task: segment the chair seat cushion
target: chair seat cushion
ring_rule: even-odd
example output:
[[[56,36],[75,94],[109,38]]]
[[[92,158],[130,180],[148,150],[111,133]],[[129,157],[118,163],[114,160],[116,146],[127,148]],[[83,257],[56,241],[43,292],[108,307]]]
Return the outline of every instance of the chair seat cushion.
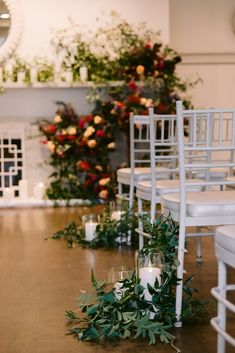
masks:
[[[149,167],[140,167],[134,169],[134,177],[135,181],[138,181],[151,179],[151,168]],[[128,182],[130,180],[131,174],[131,168],[121,168],[117,170],[117,179],[123,181],[125,178]],[[156,167],[156,170],[157,178],[162,179],[166,179],[170,178],[171,173],[170,169],[163,167]]]
[[[179,192],[179,180],[177,179],[173,179],[171,180],[160,180],[156,181],[156,195],[161,196],[165,194],[171,193],[175,193]],[[136,184],[137,191],[138,193],[138,190],[145,193],[151,193],[151,187],[152,189],[151,180],[145,180],[147,181],[142,181]],[[190,190],[195,191],[201,191],[201,186],[192,186],[191,185]],[[192,179],[187,179],[188,182],[200,182],[200,180]]]
[[[234,215],[235,218],[235,191],[209,191],[205,192],[188,192],[186,198],[186,215],[194,217],[200,216],[204,217],[211,216],[221,216],[225,215],[229,216]],[[163,207],[171,212],[179,213],[180,207],[180,193],[175,193],[173,194],[163,195],[161,199],[161,203]]]
[[[210,180],[221,180],[225,179],[228,175],[228,168],[211,168],[210,171],[209,176]],[[207,174],[203,171],[202,171],[195,172],[195,178],[200,179],[205,179],[206,175]]]
[[[216,229],[216,235],[215,240],[217,244],[231,252],[234,253],[234,257],[235,255],[235,225],[227,225],[225,226],[221,226],[217,228]]]

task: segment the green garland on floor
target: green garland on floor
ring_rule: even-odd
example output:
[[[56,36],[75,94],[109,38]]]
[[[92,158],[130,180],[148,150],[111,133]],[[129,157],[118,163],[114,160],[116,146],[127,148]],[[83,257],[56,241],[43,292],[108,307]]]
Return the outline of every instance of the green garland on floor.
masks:
[[[137,219],[135,215],[131,210],[127,209],[123,210],[121,216],[120,220],[116,220],[112,219],[111,215],[112,211],[110,207],[106,206],[103,213],[102,218],[102,222],[97,226],[96,233],[96,237],[91,241],[86,241],[84,236],[84,232],[82,226],[77,224],[73,221],[66,225],[63,229],[56,232],[50,237],[45,239],[64,239],[66,243],[69,248],[78,246],[82,247],[97,248],[114,248],[120,245],[119,237],[130,235],[133,243],[135,235],[135,229],[137,225]]]
[[[110,289],[110,285],[104,281],[97,282],[93,274],[91,278],[92,288],[89,292],[82,292],[77,302],[78,307],[78,311],[66,311],[66,315],[69,320],[69,324],[72,326],[68,333],[83,341],[94,341],[99,342],[105,340],[111,340],[125,338],[146,338],[150,344],[155,344],[158,337],[161,342],[173,344],[175,338],[170,331],[173,327],[175,322],[175,288],[179,280],[177,279],[176,270],[178,264],[176,253],[178,226],[169,218],[161,217],[151,224],[148,216],[143,216],[142,221],[146,230],[148,229],[152,237],[142,251],[144,253],[149,253],[154,250],[162,253],[164,257],[164,269],[161,275],[161,286],[156,278],[154,287],[148,286],[149,293],[152,295],[152,301],[146,301],[144,294],[144,289],[141,285],[135,274],[129,279],[122,280],[121,295],[115,287]],[[184,281],[184,296],[183,303],[182,320],[190,319],[194,318],[203,312],[204,306],[200,300],[194,297],[195,290],[189,286],[193,278],[192,276]]]

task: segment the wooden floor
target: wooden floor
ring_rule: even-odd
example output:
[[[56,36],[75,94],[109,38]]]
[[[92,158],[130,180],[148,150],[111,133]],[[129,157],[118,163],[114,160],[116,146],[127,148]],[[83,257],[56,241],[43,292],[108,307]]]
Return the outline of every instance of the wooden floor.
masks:
[[[161,353],[174,352],[170,346],[159,343],[155,346],[150,346],[142,340],[125,341],[115,344],[102,345],[78,342],[72,336],[66,336],[66,320],[63,312],[68,309],[76,309],[75,300],[81,289],[88,289],[90,284],[90,272],[93,267],[97,279],[104,279],[109,269],[115,265],[132,265],[134,260],[134,249],[121,248],[114,250],[94,250],[77,248],[67,249],[63,241],[44,240],[45,237],[62,228],[69,222],[78,219],[79,215],[90,212],[89,208],[44,208],[39,209],[12,209],[0,210],[0,281],[1,285],[0,294],[0,353],[81,353],[118,352],[122,353],[133,352],[156,352]],[[217,271],[212,239],[204,239],[204,263],[198,265],[195,261],[194,239],[189,242],[189,253],[186,257],[186,267],[188,274],[196,274],[194,286],[198,289],[202,298],[211,299],[210,308],[210,315],[214,314],[215,306],[210,294],[210,288],[216,284]],[[183,353],[216,353],[216,335],[209,323],[209,318],[202,322],[193,322],[175,331],[177,338],[177,345]],[[227,352],[235,352],[230,347]]]

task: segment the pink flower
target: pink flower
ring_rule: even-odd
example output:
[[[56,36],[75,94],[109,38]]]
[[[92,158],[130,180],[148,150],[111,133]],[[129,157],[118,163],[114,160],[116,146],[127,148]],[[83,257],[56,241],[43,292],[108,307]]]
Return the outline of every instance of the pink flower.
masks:
[[[79,120],[78,124],[80,128],[83,128],[85,124],[85,122],[82,118],[81,120]]]
[[[96,132],[96,136],[99,137],[104,137],[105,135],[105,131],[103,130],[97,130]]]

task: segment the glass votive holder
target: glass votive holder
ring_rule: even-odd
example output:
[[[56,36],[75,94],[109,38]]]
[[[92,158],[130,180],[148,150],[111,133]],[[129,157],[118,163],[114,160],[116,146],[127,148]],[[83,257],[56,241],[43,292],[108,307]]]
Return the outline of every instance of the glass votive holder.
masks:
[[[100,216],[98,215],[94,215],[86,215],[82,216],[82,226],[85,239],[85,240],[90,241],[91,241],[95,238],[96,234],[96,230],[98,225],[100,222]]]
[[[161,253],[156,250],[152,249],[154,250],[150,250],[150,252],[146,253],[141,250],[137,250],[135,254],[136,268],[136,272],[137,276],[140,280],[140,284],[144,287],[144,294],[145,300],[150,301],[151,301],[152,297],[153,296],[149,293],[147,284],[149,284],[153,288],[156,280],[156,278],[160,287],[161,283],[161,274],[163,270],[163,257]]]
[[[134,273],[134,267],[130,266],[123,266],[119,265],[121,266],[115,266],[110,269],[108,273],[107,278],[108,285],[109,285],[113,288],[114,288],[115,297],[118,299],[121,299],[123,292],[124,294],[124,289],[122,289],[123,284],[122,283],[123,280],[127,279],[131,279]]]

